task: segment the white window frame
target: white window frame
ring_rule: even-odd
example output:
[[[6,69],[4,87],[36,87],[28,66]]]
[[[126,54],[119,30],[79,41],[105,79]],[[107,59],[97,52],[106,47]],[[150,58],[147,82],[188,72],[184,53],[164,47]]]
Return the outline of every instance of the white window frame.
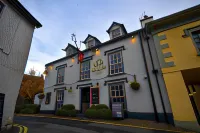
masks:
[[[113,75],[117,74],[124,73],[124,67],[123,60],[122,51],[120,51],[122,50],[118,51],[108,54],[109,62],[109,75]],[[118,56],[117,55],[119,52],[121,59],[120,63],[118,60],[119,58],[118,57],[116,58],[117,62],[115,63],[113,58],[113,64],[110,62],[112,61],[111,58],[112,55],[114,59],[114,55]],[[118,65],[118,71],[116,74],[115,71],[115,65]],[[121,72],[119,71],[120,69],[119,65],[121,62],[121,67],[122,71]],[[111,73],[112,70],[114,70],[114,73]],[[114,69],[110,69],[112,68],[113,65],[114,67]]]
[[[112,38],[116,38],[120,36],[121,36],[121,28],[119,27],[111,31],[111,34]],[[117,31],[115,30],[119,30],[119,35],[115,35],[114,37],[113,33]]]
[[[88,48],[91,48],[95,46],[95,40],[93,39],[91,40],[90,40],[86,43],[88,43]],[[93,43],[91,43],[91,42],[92,42]],[[92,44],[92,47],[91,45]]]
[[[65,75],[65,67],[60,67],[58,68],[57,69],[57,84],[59,84],[64,83]],[[61,82],[59,82],[59,71],[60,69],[64,69],[63,76],[63,81]]]
[[[189,30],[191,38],[195,47],[197,51],[198,56],[200,56],[200,47],[198,47],[193,37],[193,32],[198,31],[200,31],[200,26]],[[200,40],[200,37],[199,38]]]
[[[90,60],[89,60],[82,62],[80,65],[80,78],[81,80],[90,79],[90,65]],[[82,69],[84,63],[88,65],[87,67],[89,69],[86,69],[86,68]],[[84,74],[86,73],[84,72],[89,71],[89,74],[89,76],[87,76],[87,78],[84,77],[87,75],[88,75],[88,74]],[[83,75],[84,78],[82,78],[82,72],[84,76]],[[85,67],[85,66],[84,65],[84,67]]]
[[[109,94],[110,100],[112,99],[113,101],[113,98],[117,98],[115,99],[120,98],[124,98],[123,102],[120,102],[124,104],[123,107],[124,105],[124,109],[126,109],[126,93],[125,95],[126,91],[125,93],[125,87],[124,83],[115,83],[117,84],[111,83],[109,86],[110,96]],[[121,97],[120,93],[121,95],[120,91],[120,87],[118,86],[122,86],[123,95]],[[118,91],[119,92],[119,96],[116,96],[116,92]],[[112,92],[115,92],[115,96],[112,95]],[[112,87],[114,87],[114,90],[112,90]],[[118,90],[116,90],[116,87],[118,87]],[[115,103],[115,102],[111,101],[111,103]],[[117,103],[119,102],[116,102],[116,104]]]

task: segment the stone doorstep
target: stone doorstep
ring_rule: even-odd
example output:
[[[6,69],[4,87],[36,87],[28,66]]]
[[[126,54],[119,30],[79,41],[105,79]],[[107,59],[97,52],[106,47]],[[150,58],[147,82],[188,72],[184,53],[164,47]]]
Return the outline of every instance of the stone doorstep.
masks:
[[[179,131],[182,132],[193,133],[195,132],[191,132],[191,130],[181,128],[177,127],[175,127],[172,125],[164,123],[158,123],[154,121],[145,120],[133,119],[116,120],[108,120],[92,119],[85,118],[85,120],[82,116],[81,118],[77,117],[67,117],[57,116],[50,114],[36,114],[32,115],[28,114],[16,114],[16,116],[23,116],[38,117],[42,117],[53,118],[60,119],[73,120],[89,122],[99,123],[106,124],[114,124],[122,126],[132,127],[141,128],[147,128],[157,130],[155,129],[160,130],[158,129],[163,130]]]

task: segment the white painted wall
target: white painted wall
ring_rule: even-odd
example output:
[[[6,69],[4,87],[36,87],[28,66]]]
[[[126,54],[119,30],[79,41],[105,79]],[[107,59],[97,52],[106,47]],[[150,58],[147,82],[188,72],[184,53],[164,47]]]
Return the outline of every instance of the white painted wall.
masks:
[[[56,84],[57,71],[54,69],[58,66],[66,63],[70,63],[70,59],[54,64],[54,68],[49,73],[45,80],[45,93],[52,92],[51,100],[51,104],[47,105],[43,104],[40,110],[54,110],[55,106],[56,92],[54,92],[54,88],[60,88],[64,87],[68,88],[72,87],[73,92],[71,93],[66,90],[65,93],[64,104],[74,104],[77,110],[81,109],[80,108],[80,90],[75,87],[80,84],[93,83],[94,86],[98,81],[100,88],[100,104],[104,104],[109,105],[109,100],[108,85],[104,86],[104,81],[107,80],[116,79],[120,78],[127,77],[129,81],[133,81],[133,76],[130,76],[135,74],[137,77],[137,81],[140,83],[141,87],[139,91],[135,91],[131,89],[128,83],[125,83],[125,88],[127,101],[127,105],[128,111],[133,112],[153,112],[153,104],[152,106],[150,91],[147,79],[145,79],[146,75],[147,75],[145,70],[144,61],[142,55],[141,47],[139,41],[139,37],[135,34],[136,41],[133,45],[131,42],[131,37],[114,43],[109,45],[104,46],[99,49],[101,54],[98,56],[93,56],[93,60],[91,60],[91,68],[93,67],[93,63],[98,59],[102,59],[106,67],[107,68],[98,72],[91,72],[91,81],[78,82],[80,74],[80,64],[77,64],[77,58],[76,56],[75,61],[72,67],[67,66],[65,69],[65,85],[57,86],[52,86]],[[126,74],[119,76],[107,77],[108,73],[108,55],[104,56],[104,51],[106,51],[115,48],[119,47],[124,46],[126,50],[122,50],[123,59],[124,63],[124,69]],[[94,54],[90,51],[85,53],[85,57]]]
[[[29,52],[31,44],[34,28],[34,26],[30,25],[25,19],[9,6],[7,2],[4,0],[3,1],[6,5],[1,15],[0,16],[0,66],[0,93],[4,93],[5,95],[4,108],[3,110],[4,114],[3,113],[2,128],[6,123],[6,122],[9,117],[13,118],[14,111],[17,98],[24,72]]]

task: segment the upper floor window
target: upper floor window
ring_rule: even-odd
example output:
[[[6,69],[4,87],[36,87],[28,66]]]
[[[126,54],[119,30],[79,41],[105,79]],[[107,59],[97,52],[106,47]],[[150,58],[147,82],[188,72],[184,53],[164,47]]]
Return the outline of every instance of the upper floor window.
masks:
[[[200,52],[200,29],[198,30],[197,30],[193,32],[192,31],[192,36],[196,47],[199,54]]]
[[[64,81],[64,79],[65,67],[60,67],[62,68],[58,68],[57,73],[57,84],[63,83]]]
[[[110,72],[109,71],[110,75],[121,73],[125,72],[124,71],[124,69],[122,57],[122,52],[120,51],[117,52],[109,54],[109,64],[110,70],[109,68]]]
[[[112,31],[112,38],[115,38],[121,35],[120,30],[120,28],[118,28]]]
[[[0,13],[1,13],[5,5],[0,1]]]
[[[95,46],[94,41],[95,40],[92,40],[88,41],[88,48],[90,48],[94,46]]]
[[[81,63],[81,67],[80,78],[82,80],[86,79],[90,79],[90,61],[85,61]]]
[[[70,55],[73,54],[73,51],[70,47],[67,52],[69,52],[66,54]]]

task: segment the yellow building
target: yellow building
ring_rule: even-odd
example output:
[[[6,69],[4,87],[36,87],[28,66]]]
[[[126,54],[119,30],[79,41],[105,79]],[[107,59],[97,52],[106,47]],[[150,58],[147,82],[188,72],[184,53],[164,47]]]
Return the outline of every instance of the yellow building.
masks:
[[[160,65],[161,67],[163,76],[167,89],[174,118],[174,122],[176,126],[178,126],[198,131],[200,131],[200,84],[200,5],[196,6],[171,15],[161,18],[146,24],[146,30],[149,35],[153,36],[153,38]]]

